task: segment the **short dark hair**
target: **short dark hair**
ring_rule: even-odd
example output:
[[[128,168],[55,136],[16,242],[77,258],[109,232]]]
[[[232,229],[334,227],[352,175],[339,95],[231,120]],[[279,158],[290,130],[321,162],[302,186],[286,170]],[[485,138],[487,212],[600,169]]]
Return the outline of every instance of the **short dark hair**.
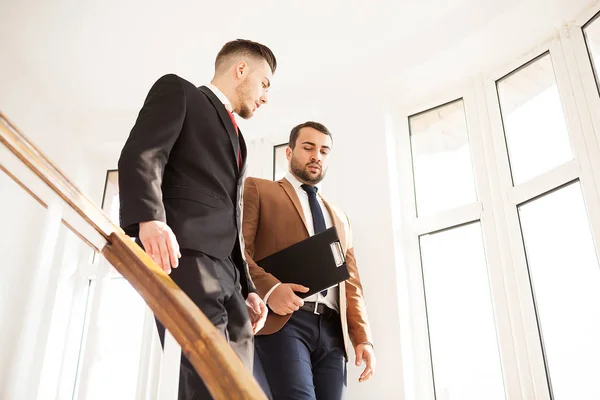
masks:
[[[296,142],[298,138],[300,130],[303,128],[308,127],[312,128],[328,136],[333,140],[331,132],[322,124],[317,122],[311,121],[306,122],[298,125],[293,128],[290,133],[288,145],[293,149],[295,148]]]
[[[235,54],[240,54],[265,60],[271,68],[271,72],[275,73],[277,62],[273,52],[266,46],[253,41],[242,39],[238,39],[226,43],[221,49],[217,55],[215,62],[215,69],[218,70],[222,62],[228,57]]]

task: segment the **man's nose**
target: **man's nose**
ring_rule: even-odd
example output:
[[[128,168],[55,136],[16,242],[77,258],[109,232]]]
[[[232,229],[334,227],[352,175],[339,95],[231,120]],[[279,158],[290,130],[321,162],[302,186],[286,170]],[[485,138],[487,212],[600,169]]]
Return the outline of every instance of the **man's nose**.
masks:
[[[266,92],[259,98],[261,99],[259,99],[262,104],[266,104],[268,101],[268,94]]]

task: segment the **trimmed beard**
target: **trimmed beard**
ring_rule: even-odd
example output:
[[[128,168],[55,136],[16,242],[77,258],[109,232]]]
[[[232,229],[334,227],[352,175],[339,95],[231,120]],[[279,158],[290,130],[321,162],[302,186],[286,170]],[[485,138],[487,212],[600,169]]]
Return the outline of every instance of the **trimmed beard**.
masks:
[[[240,110],[238,114],[242,119],[248,119],[252,117],[252,110],[243,102],[246,97],[247,89],[247,81],[242,82],[236,89],[236,93],[240,102]]]
[[[291,172],[296,176],[305,182],[312,184],[317,184],[323,180],[327,172],[320,167],[320,174],[316,176],[310,174],[307,167],[311,165],[315,165],[315,163],[309,163],[303,166],[298,162],[292,154],[290,165]]]

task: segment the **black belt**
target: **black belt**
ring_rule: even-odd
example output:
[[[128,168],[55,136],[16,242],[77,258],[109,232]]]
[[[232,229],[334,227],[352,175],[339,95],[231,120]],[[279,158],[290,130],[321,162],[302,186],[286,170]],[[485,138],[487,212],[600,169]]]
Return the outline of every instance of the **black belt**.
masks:
[[[335,310],[332,309],[328,307],[324,304],[323,303],[311,302],[304,302],[304,304],[298,309],[302,310],[313,313],[313,314],[322,315],[331,313],[335,313]]]

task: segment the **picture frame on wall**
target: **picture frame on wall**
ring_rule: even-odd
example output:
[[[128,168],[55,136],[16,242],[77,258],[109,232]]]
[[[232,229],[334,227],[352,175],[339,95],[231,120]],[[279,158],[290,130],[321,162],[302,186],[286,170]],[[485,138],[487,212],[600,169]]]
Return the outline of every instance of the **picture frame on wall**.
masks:
[[[288,162],[286,156],[286,150],[288,143],[282,143],[284,144],[275,145],[273,148],[273,180],[276,181],[282,179],[288,171]]]

